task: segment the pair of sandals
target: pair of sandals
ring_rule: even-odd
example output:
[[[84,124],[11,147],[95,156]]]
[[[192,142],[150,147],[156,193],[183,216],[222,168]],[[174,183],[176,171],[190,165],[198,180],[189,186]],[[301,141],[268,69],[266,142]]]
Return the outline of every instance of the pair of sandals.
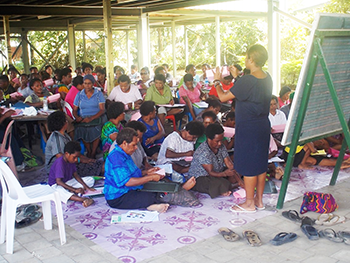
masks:
[[[315,222],[316,225],[332,226],[336,224],[343,223],[346,221],[346,217],[342,216],[339,216],[332,213],[328,213],[330,214],[321,214]]]
[[[301,223],[301,229],[304,234],[311,240],[315,240],[319,239],[319,236],[318,231],[312,226],[315,224],[315,220],[310,218],[306,216],[301,218],[296,210],[290,210],[288,211],[284,211],[282,212],[282,216],[292,221],[299,223]]]
[[[248,242],[251,246],[256,247],[261,246],[262,244],[261,240],[257,233],[254,233],[256,232],[249,230],[243,231],[243,236]],[[230,242],[234,242],[240,239],[241,237],[233,231],[231,229],[224,227],[223,227],[218,230],[218,231],[224,238],[225,240]]]
[[[25,205],[17,208],[16,212],[16,216],[15,227],[17,229],[25,227],[33,224],[37,222],[42,216],[43,215],[41,211],[39,211],[40,207],[38,205],[34,204],[28,204],[30,205]]]
[[[340,231],[336,232],[332,229],[331,228],[327,228],[325,229],[318,232],[318,233],[320,237],[325,238],[333,242],[338,243],[343,243],[343,242],[348,245],[350,245],[350,232],[348,231]]]

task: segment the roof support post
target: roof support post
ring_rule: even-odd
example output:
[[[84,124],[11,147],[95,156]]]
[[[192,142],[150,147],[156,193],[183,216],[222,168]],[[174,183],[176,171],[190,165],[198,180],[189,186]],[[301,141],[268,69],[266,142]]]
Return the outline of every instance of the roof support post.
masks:
[[[27,31],[23,31],[21,34],[22,42],[22,59],[24,67],[24,71],[26,75],[27,73],[28,75],[30,66],[29,60],[28,45],[28,43],[24,40],[27,39]]]
[[[221,44],[220,37],[220,17],[218,16],[215,17],[216,31],[216,35],[215,39],[216,47],[216,66],[221,66],[221,55],[220,48]]]
[[[141,14],[139,21],[137,32],[138,42],[138,58],[139,68],[146,67],[144,66],[149,66],[150,62],[149,55],[150,51],[149,38],[149,19],[148,14]]]
[[[173,55],[172,53],[173,59],[173,77],[177,76],[176,75],[176,38],[175,25],[175,21],[173,21],[171,22],[172,36],[172,51]]]
[[[73,69],[74,71],[76,68],[76,57],[75,42],[75,38],[74,25],[72,24],[68,24],[68,42],[69,58],[69,62],[71,66]]]
[[[114,73],[113,68],[114,58],[113,54],[112,23],[111,0],[103,0],[103,18],[104,24],[105,46],[106,66],[107,86],[108,84],[107,90],[108,95],[112,91],[114,84]]]
[[[189,64],[188,57],[188,31],[186,26],[184,26],[184,43],[185,59],[185,65],[187,66]]]
[[[7,53],[7,59],[8,67],[9,69],[9,65],[12,64],[11,46],[10,43],[10,31],[9,16],[3,16],[3,20],[5,36],[5,42]]]
[[[129,30],[124,31],[126,32],[126,45],[127,61],[127,66],[129,70],[131,68],[131,64],[130,57],[131,59],[130,48],[130,43],[129,34]],[[138,69],[141,70],[141,68]]]
[[[87,61],[86,48],[86,41],[85,34],[85,30],[82,31],[83,48],[83,62],[86,62]]]
[[[275,2],[278,6],[278,0],[268,0],[268,16],[267,14],[268,22],[268,70],[272,77],[273,81],[273,94],[278,94],[280,87],[280,53],[279,32],[279,28],[280,18],[278,14],[274,12],[274,8]]]

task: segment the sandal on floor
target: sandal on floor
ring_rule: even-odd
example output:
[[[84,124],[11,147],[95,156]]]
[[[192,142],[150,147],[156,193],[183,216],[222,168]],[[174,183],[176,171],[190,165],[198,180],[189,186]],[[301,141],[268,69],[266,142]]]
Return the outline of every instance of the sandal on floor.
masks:
[[[326,238],[331,241],[336,243],[340,243],[344,242],[344,239],[338,235],[337,234],[334,230],[330,228],[326,228],[326,229],[319,231],[319,236],[323,238]]]
[[[292,221],[297,222],[298,222],[298,223],[302,221],[302,218],[301,218],[296,210],[291,210],[287,211],[283,211],[282,213],[282,216]]]
[[[277,246],[290,242],[294,241],[297,237],[297,234],[293,233],[282,232],[278,234],[270,241],[270,242],[272,245]]]
[[[346,221],[346,219],[344,216],[340,216],[330,213],[328,214],[321,214],[318,218],[315,223],[319,225],[331,226],[337,224],[342,223]]]
[[[318,232],[313,226],[309,225],[302,225],[301,228],[302,232],[311,240],[317,240],[319,239],[319,235]]]
[[[336,234],[341,238],[343,238],[344,243],[348,245],[350,245],[350,232],[348,231],[340,231]]]
[[[240,236],[230,229],[225,227],[223,227],[219,229],[218,232],[223,236],[226,241],[232,242],[236,241],[240,239]]]
[[[252,231],[248,230],[243,232],[243,236],[247,239],[248,243],[252,246],[261,246],[262,244],[261,240],[260,239],[260,238],[257,233],[256,233]]]
[[[315,224],[315,220],[310,218],[311,217],[306,216],[304,217],[302,217],[301,226],[306,225],[313,225]]]

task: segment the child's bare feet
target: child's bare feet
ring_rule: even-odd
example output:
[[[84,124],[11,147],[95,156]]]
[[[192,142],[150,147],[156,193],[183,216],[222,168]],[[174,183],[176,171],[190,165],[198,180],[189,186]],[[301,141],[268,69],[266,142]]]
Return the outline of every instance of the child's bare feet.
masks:
[[[341,169],[345,169],[350,167],[350,164],[346,163],[343,163],[340,168]]]
[[[311,165],[299,164],[298,167],[300,169],[313,170],[316,169],[312,166]]]
[[[151,211],[156,211],[160,213],[162,213],[166,212],[169,206],[169,204],[163,203],[161,204],[155,204],[151,205],[148,207],[146,208]]]
[[[94,200],[89,198],[85,198],[82,202],[83,206],[86,207],[87,207],[93,204],[94,202]]]
[[[226,192],[222,194],[221,195],[221,196],[226,197],[228,196],[233,192],[229,191],[227,192]]]
[[[196,184],[196,180],[195,177],[192,177],[186,181],[182,186],[183,189],[188,190],[192,189],[195,185]]]

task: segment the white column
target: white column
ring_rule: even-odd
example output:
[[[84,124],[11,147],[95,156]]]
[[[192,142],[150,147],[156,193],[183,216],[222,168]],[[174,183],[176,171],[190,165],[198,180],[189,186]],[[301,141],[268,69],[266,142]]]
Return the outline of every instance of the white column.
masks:
[[[139,68],[141,68],[145,66],[149,67],[150,63],[149,54],[150,47],[149,40],[149,21],[148,14],[143,14],[140,16],[139,23],[137,32],[138,38],[138,56]]]
[[[9,68],[9,65],[12,64],[12,56],[10,40],[10,31],[9,16],[3,16],[3,21],[5,37],[5,43],[7,52],[6,52],[8,68]]]
[[[74,71],[76,68],[76,59],[75,40],[74,25],[70,24],[68,26],[68,42],[69,58],[69,62],[73,69]]]
[[[274,59],[274,84],[273,88],[274,94],[278,95],[279,92],[281,87],[281,52],[280,31],[280,15],[278,12],[274,12],[274,16],[275,20],[274,25],[275,25],[274,32],[274,55],[273,53]],[[277,7],[279,7],[279,0],[275,1]]]
[[[187,66],[189,64],[188,57],[188,38],[187,33],[188,31],[186,26],[184,26],[184,43],[185,59],[185,65]]]
[[[221,54],[220,49],[221,45],[220,36],[220,17],[218,16],[215,17],[216,29],[215,39],[216,47],[216,66],[221,66]]]
[[[127,61],[127,65],[129,71],[131,67],[131,58],[130,49],[130,45],[129,30],[124,31],[126,32],[126,45]],[[140,71],[142,67],[140,67],[139,70]]]
[[[172,44],[173,66],[173,77],[177,76],[176,75],[176,38],[175,25],[175,21],[173,21],[171,22],[172,34]]]
[[[105,47],[106,65],[106,69],[107,85],[108,85],[107,89],[107,93],[109,94],[113,88],[114,84],[114,79],[113,64],[114,60],[113,55],[112,34],[112,26],[111,1],[109,0],[103,0],[103,14],[104,30],[104,34],[106,38],[105,41]]]
[[[86,62],[87,58],[86,53],[86,43],[85,34],[85,30],[83,30],[82,33],[83,47],[83,62]]]
[[[277,48],[280,44],[276,44],[278,40],[277,36],[279,33],[276,29],[276,25],[278,22],[276,19],[276,15],[274,11],[273,10],[275,0],[268,0],[268,54],[269,58],[268,59],[268,71],[271,75],[273,80],[273,94],[278,95],[279,87],[279,80],[280,78],[277,72],[280,71],[276,69],[278,64],[281,62],[277,60],[278,55],[277,57],[278,52]]]

